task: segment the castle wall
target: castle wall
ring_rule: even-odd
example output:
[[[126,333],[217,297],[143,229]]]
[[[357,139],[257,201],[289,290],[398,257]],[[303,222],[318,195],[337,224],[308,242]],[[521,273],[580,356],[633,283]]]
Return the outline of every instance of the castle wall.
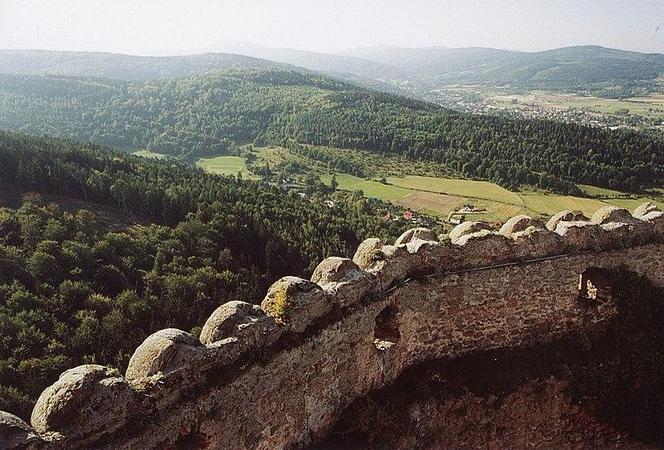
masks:
[[[630,217],[612,210],[608,217],[583,223],[564,221],[550,229],[529,224],[499,233],[469,228],[467,233],[452,234],[452,242],[441,243],[420,229],[390,246],[371,239],[362,244],[353,261],[333,257],[320,264],[311,281],[289,278],[278,281],[269,291],[260,309],[240,302],[221,306],[207,322],[199,340],[175,329],[154,334],[135,352],[125,377],[113,375],[104,368],[86,366],[63,375],[60,381],[43,393],[33,413],[31,435],[20,445],[37,448],[162,448],[177,443],[208,448],[280,448],[304,445],[323,437],[343,410],[355,399],[390,383],[406,368],[418,362],[496,348],[529,346],[575,333],[597,333],[616,313],[610,287],[595,281],[593,269],[626,267],[664,286],[664,214]],[[601,295],[589,299],[579,283],[584,272],[584,282],[595,282]]]

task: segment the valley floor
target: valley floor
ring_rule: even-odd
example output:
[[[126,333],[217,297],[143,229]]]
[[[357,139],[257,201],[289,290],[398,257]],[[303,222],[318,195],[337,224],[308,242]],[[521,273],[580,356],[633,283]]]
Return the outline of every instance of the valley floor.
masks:
[[[579,197],[560,195],[539,190],[527,189],[514,193],[491,182],[460,179],[433,173],[424,163],[396,162],[357,151],[352,158],[368,158],[373,172],[370,176],[361,177],[328,169],[324,164],[304,158],[284,148],[271,147],[256,149],[257,165],[266,164],[274,169],[288,163],[297,162],[306,167],[306,173],[317,175],[324,184],[331,185],[333,173],[339,190],[361,191],[365,197],[390,202],[404,209],[437,217],[445,221],[451,212],[458,211],[466,205],[472,206],[474,211],[465,214],[465,220],[504,221],[513,216],[523,214],[545,218],[563,210],[578,210],[590,217],[597,209],[607,205],[619,206],[632,210],[646,201],[652,201],[660,206],[664,207],[664,191],[654,191],[646,195],[635,195],[613,190],[581,185],[582,189],[589,197]],[[226,175],[240,175],[244,178],[261,179],[248,168],[244,158],[236,156],[221,156],[198,160],[197,165],[208,172]],[[326,150],[347,156],[350,151],[337,149]],[[285,176],[297,176],[286,172]]]

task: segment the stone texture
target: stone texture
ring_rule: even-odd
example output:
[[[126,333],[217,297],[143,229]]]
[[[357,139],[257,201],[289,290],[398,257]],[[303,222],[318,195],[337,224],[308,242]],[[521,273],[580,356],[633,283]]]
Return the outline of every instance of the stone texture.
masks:
[[[191,362],[202,357],[203,345],[193,335],[177,329],[164,329],[154,333],[145,340],[135,351],[130,360],[125,377],[130,380],[157,374],[167,375],[186,366]]]
[[[465,235],[472,234],[485,230],[490,230],[492,229],[490,225],[484,222],[472,222],[468,221],[460,224],[453,228],[449,234],[449,238],[453,243],[455,242]]]
[[[279,323],[285,325],[291,330],[297,332],[302,332],[317,319],[330,312],[332,307],[330,299],[318,285],[310,281],[295,277],[283,277],[270,287],[266,296],[260,307],[266,312],[268,316],[272,317]]]
[[[384,244],[383,241],[377,238],[370,238],[363,241],[359,246],[354,255],[353,260],[360,268],[367,269],[372,266],[375,262],[380,261],[383,257],[381,250]]]
[[[42,392],[32,412],[31,424],[38,433],[59,432],[69,439],[86,437],[115,430],[123,425],[123,420],[128,410],[135,399],[135,394],[123,377],[119,376],[117,371],[98,365],[83,365],[64,372],[55,383]]]
[[[544,224],[540,220],[534,219],[532,217],[525,215],[519,215],[509,219],[501,228],[499,231],[499,233],[506,236],[510,236],[515,233],[522,232],[531,227],[538,228],[544,228]]]
[[[395,241],[395,246],[403,245],[417,240],[430,241],[437,241],[437,235],[431,230],[427,228],[420,227],[407,230]]]
[[[248,346],[267,346],[273,343],[281,335],[280,330],[273,318],[267,316],[259,306],[239,301],[231,301],[222,305],[213,312],[204,325],[199,340],[204,344],[211,344],[226,338],[235,337],[248,341]]]
[[[9,450],[18,449],[25,449],[36,448],[42,443],[41,438],[37,435],[36,431],[21,419],[13,415],[6,412],[0,411],[0,448]]]
[[[564,210],[552,216],[547,223],[546,226],[550,231],[555,231],[559,222],[586,222],[590,220],[584,214],[579,211]]]

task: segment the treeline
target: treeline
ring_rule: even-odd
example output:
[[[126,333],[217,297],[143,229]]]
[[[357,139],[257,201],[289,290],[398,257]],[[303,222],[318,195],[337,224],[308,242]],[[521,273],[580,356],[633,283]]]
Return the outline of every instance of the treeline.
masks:
[[[320,76],[282,71],[230,71],[200,77],[156,82],[126,83],[73,78],[0,76],[0,127],[75,138],[125,149],[147,149],[179,157],[193,157],[234,152],[240,144],[284,144],[288,142],[368,150],[438,163],[465,176],[490,180],[509,188],[532,185],[562,193],[579,194],[576,182],[632,191],[661,186],[664,181],[664,144],[660,138],[628,130],[612,130],[544,120],[514,119],[458,113],[411,99],[370,91]]]
[[[149,334],[161,328],[175,327],[196,333],[216,306],[232,299],[258,303],[273,280],[288,274],[307,276],[321,259],[330,255],[351,255],[360,241],[368,236],[395,236],[404,226],[381,220],[371,203],[360,197],[344,193],[335,194],[335,208],[330,208],[316,194],[307,199],[253,182],[207,175],[182,163],[144,159],[92,145],[49,139],[40,139],[0,132],[0,199],[31,191],[16,208],[0,207],[0,409],[27,417],[40,391],[55,380],[63,370],[85,362],[106,364],[123,369],[136,346]],[[46,201],[55,194],[59,205]],[[80,209],[81,200],[89,209]]]

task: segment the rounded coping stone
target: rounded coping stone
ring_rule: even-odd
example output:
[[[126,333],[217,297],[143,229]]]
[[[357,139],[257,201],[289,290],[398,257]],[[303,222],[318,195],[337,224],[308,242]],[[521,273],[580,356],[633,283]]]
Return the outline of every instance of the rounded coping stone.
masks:
[[[33,409],[31,417],[31,423],[35,430],[41,433],[56,431],[68,435],[81,436],[94,431],[105,431],[121,426],[121,419],[135,394],[124,378],[118,376],[117,371],[100,365],[82,365],[66,371],[62,373],[57,381],[43,391]]]
[[[460,246],[466,246],[471,243],[487,242],[491,242],[499,244],[504,244],[508,246],[512,245],[513,241],[509,238],[503,235],[493,231],[487,230],[483,230],[470,234],[466,234],[460,237],[455,243],[455,245]]]
[[[311,281],[322,286],[331,283],[347,282],[363,278],[367,275],[357,264],[350,259],[339,257],[329,257],[322,261],[315,269],[311,278]]]
[[[596,211],[591,218],[591,222],[595,224],[601,225],[614,222],[623,223],[634,223],[635,220],[629,211],[626,209],[613,206],[605,206]]]
[[[369,268],[374,263],[382,259],[384,255],[383,255],[381,250],[384,244],[382,240],[378,238],[370,238],[363,241],[358,247],[353,257],[353,262],[357,264],[360,268],[365,269]]]
[[[660,211],[659,207],[655,204],[649,201],[646,202],[642,204],[634,210],[633,215],[635,217],[640,217],[638,218],[645,216],[650,213],[656,211]]]
[[[499,231],[499,235],[500,234],[507,236],[520,232],[524,231],[530,227],[541,228],[545,228],[541,221],[526,215],[519,215],[511,218],[503,225]]]
[[[462,223],[458,225],[450,231],[449,236],[450,241],[454,242],[466,235],[470,235],[484,230],[491,231],[492,227],[488,223],[482,222],[476,222],[468,221]]]
[[[640,221],[641,220],[645,222],[652,222],[664,218],[664,212],[657,210],[656,211],[652,211],[640,217]]]
[[[161,372],[165,375],[185,365],[187,361],[196,359],[199,354],[204,347],[193,335],[178,329],[171,328],[158,331],[149,336],[134,352],[129,362],[125,378],[129,380],[151,376]]]
[[[297,277],[288,276],[276,281],[269,289],[266,296],[261,304],[261,309],[269,316],[274,318],[278,323],[286,325],[295,332],[303,332],[314,320],[323,316],[332,310],[332,305],[328,296],[316,283]]]
[[[274,319],[267,316],[259,306],[240,301],[232,301],[219,306],[210,316],[203,327],[200,337],[201,342],[208,345],[230,337],[236,337],[240,339],[248,339],[251,346],[258,345],[261,341],[263,337],[267,338],[271,333],[276,333],[278,327]]]
[[[0,411],[0,448],[12,449],[25,448],[32,444],[38,443],[41,439],[33,428],[20,418],[14,415],[4,411]]]
[[[578,211],[565,210],[557,213],[550,218],[545,227],[554,232],[559,222],[584,222],[589,220],[582,212]]]
[[[394,245],[397,246],[407,244],[416,240],[431,241],[437,241],[438,239],[436,234],[431,230],[427,228],[421,227],[406,230],[396,241]]]

